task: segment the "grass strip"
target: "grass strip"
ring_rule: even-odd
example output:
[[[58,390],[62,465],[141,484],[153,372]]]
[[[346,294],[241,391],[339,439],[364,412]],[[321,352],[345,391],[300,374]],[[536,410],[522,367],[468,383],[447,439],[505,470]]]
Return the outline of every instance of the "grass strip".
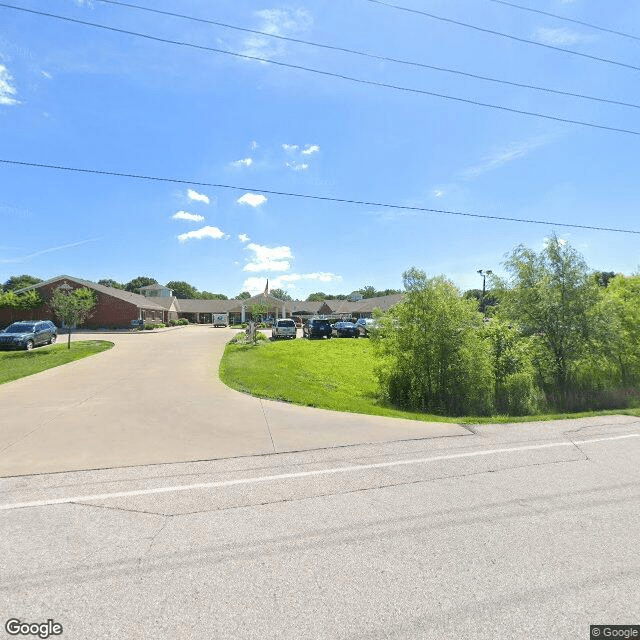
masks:
[[[375,359],[371,343],[366,339],[343,339],[317,340],[297,339],[292,341],[261,341],[258,345],[228,344],[220,364],[219,373],[221,380],[229,387],[254,396],[332,410],[432,422],[446,422],[462,424],[510,423],[553,420],[608,415],[627,415],[640,416],[640,409],[598,411],[575,413],[539,414],[532,416],[476,416],[452,417],[402,410],[385,404],[379,400],[378,387],[374,371]]]
[[[0,384],[8,382],[93,355],[109,349],[115,345],[111,342],[102,340],[71,341],[71,348],[67,349],[67,344],[57,344],[36,348],[30,351],[0,351]]]

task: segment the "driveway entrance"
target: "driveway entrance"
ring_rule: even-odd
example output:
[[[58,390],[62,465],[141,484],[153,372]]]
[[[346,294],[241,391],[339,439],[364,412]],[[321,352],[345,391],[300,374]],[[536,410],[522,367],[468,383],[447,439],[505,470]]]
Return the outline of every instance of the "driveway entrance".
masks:
[[[114,348],[103,353],[0,386],[0,405],[3,419],[0,428],[0,476],[5,476],[213,459],[386,441],[469,434],[468,430],[458,425],[441,423],[426,423],[355,414],[346,414],[257,399],[230,389],[220,382],[217,371],[224,346],[236,331],[202,326],[190,326],[154,333],[76,334],[73,339],[99,338],[114,341]]]

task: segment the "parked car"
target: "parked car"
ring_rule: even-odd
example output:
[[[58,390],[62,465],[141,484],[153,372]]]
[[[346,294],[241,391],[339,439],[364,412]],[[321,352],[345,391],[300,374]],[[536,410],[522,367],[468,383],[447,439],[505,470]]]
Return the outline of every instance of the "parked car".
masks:
[[[10,325],[4,331],[0,333],[0,349],[22,349],[31,350],[35,346],[55,343],[57,338],[57,327],[52,321],[19,321]]]
[[[371,329],[375,329],[377,325],[376,320],[371,318],[360,318],[355,323],[359,331],[359,334],[362,336],[368,337]]]
[[[303,327],[303,337],[309,338],[320,337],[320,338],[324,337],[331,338],[332,332],[331,325],[328,320],[315,318],[307,321]]]
[[[296,337],[296,326],[294,320],[290,319],[277,319],[272,328],[272,339],[284,338],[295,339]]]
[[[337,322],[333,325],[332,334],[337,337],[348,337],[359,338],[359,332],[358,328],[354,323],[341,321]]]

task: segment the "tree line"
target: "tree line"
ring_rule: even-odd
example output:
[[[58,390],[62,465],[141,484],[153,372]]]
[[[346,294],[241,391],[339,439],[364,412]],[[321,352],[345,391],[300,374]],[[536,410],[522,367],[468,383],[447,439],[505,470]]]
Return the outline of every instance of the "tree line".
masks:
[[[170,281],[165,285],[174,291],[174,295],[180,299],[216,299],[225,300],[229,298],[224,294],[200,291],[188,282],[182,281]],[[369,285],[348,294],[339,294],[333,295],[322,292],[312,293],[307,297],[306,301],[322,301],[326,299],[340,299],[345,300],[358,293],[364,299],[400,293],[400,290],[388,289],[378,291],[374,286]],[[97,283],[101,285],[131,292],[138,293],[140,288],[146,286],[159,283],[156,279],[146,276],[139,276],[126,283],[122,283],[112,279],[100,279]],[[42,279],[26,274],[11,276],[2,286],[2,292],[16,291],[40,283]],[[292,300],[291,295],[281,288],[277,288],[270,291],[272,296],[284,301]],[[247,299],[253,296],[247,291],[237,294],[234,299]]]
[[[451,415],[526,415],[539,413],[623,408],[640,404],[640,275],[629,276],[590,271],[581,255],[566,242],[553,235],[539,253],[520,244],[507,257],[503,265],[508,277],[491,276],[491,306],[471,295],[464,295],[444,276],[428,278],[424,272],[413,267],[402,275],[406,292],[403,301],[379,318],[379,329],[373,339],[378,358],[377,374],[385,400],[395,405],[421,411]]]

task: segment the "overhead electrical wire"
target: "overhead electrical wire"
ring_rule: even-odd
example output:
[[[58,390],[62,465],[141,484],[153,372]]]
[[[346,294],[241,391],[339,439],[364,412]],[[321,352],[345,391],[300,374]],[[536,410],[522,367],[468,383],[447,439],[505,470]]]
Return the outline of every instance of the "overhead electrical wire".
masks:
[[[638,36],[610,28],[604,27],[587,22],[563,16],[546,11],[522,5],[504,0],[488,0],[488,1],[525,11],[543,15],[564,21],[576,24],[604,32],[631,39],[640,41],[640,36]]]
[[[627,229],[521,218],[509,217],[439,209],[362,200],[283,191],[244,186],[215,183],[186,179],[146,175],[123,172],[38,163],[8,159],[0,159],[0,163],[17,166],[48,169],[53,170],[134,179],[139,180],[242,191],[273,195],[294,198],[391,209],[441,214],[471,218],[573,228],[640,235],[640,230]]]
[[[638,71],[640,71],[640,67],[611,59],[597,56],[561,47],[524,38],[472,24],[441,16],[424,11],[394,4],[383,0],[365,0],[365,1],[397,10],[424,16],[429,18],[485,33],[509,39],[516,41],[549,49],[589,59],[600,62]]]
[[[64,21],[168,44],[227,55],[243,59],[259,61],[285,68],[295,69],[328,77],[336,78],[364,85],[381,87],[404,92],[425,95],[491,109],[568,124],[572,124],[591,128],[636,136],[640,136],[640,131],[605,125],[519,109],[472,99],[425,90],[369,80],[313,68],[230,51],[198,44],[169,39],[101,24],[16,6],[0,2],[1,7]]]
[[[148,7],[116,0],[98,0],[102,3],[186,20],[210,25],[308,46],[355,55],[372,59],[458,75],[484,81],[549,93],[632,108],[640,109],[640,105],[622,101],[594,96],[530,84],[491,77],[464,71],[414,61],[376,54],[364,51],[275,34],[190,15]]]

